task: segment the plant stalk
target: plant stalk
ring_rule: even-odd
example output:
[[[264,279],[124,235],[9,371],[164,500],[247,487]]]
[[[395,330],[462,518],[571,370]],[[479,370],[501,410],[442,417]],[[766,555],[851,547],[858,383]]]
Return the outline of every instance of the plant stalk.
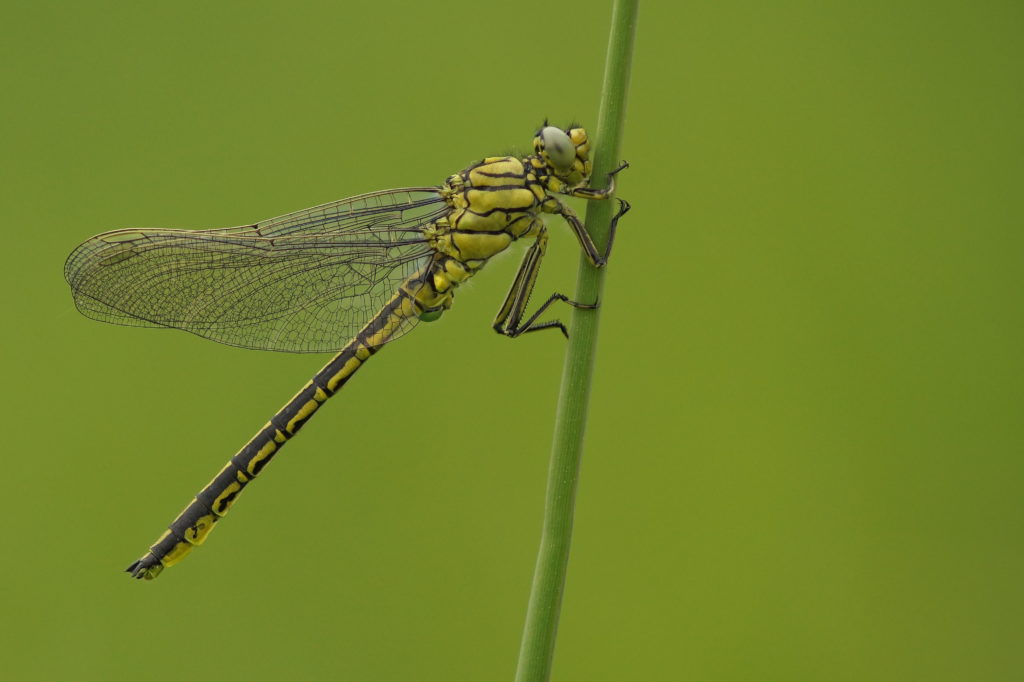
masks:
[[[582,452],[596,346],[600,310],[581,310],[574,307],[558,405],[547,486],[543,527],[515,678],[516,682],[547,682],[550,676],[570,550],[576,492]],[[593,184],[606,183],[607,174],[618,165],[637,17],[638,0],[614,0],[611,26],[597,130],[595,138]],[[585,255],[581,255],[574,300],[584,302],[601,301],[606,268],[593,268]],[[617,201],[589,201],[584,223],[600,250],[607,241],[611,219]]]

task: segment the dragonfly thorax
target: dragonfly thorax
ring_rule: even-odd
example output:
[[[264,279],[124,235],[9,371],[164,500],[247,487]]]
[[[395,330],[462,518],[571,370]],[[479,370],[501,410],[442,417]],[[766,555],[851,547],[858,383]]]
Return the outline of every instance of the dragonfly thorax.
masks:
[[[514,241],[524,236],[533,235],[542,224],[539,217],[547,192],[531,164],[512,156],[486,158],[473,164],[447,180],[440,192],[452,208],[448,215],[434,222],[425,232],[435,249],[466,264],[470,270],[478,269],[485,261],[504,250]]]

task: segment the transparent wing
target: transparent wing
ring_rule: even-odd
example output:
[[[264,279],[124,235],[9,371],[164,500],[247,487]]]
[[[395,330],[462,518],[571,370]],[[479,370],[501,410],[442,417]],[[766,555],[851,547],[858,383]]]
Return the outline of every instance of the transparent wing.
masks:
[[[177,328],[229,345],[255,349],[295,352],[327,352],[342,348],[388,300],[402,281],[426,264],[432,253],[420,229],[450,210],[435,188],[404,188],[356,196],[243,227],[205,230],[141,229],[116,230],[93,237],[76,248],[65,263],[65,275],[79,310],[88,317],[115,324]],[[410,320],[394,338],[411,328],[416,320]]]

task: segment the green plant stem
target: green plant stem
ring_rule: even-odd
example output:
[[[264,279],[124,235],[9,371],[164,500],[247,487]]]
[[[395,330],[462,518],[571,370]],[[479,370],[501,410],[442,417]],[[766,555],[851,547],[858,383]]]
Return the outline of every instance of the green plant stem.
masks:
[[[599,310],[574,310],[558,405],[546,496],[543,529],[529,602],[515,682],[548,682],[550,675],[570,549],[575,500],[598,334]],[[594,184],[602,183],[618,162],[636,25],[638,0],[615,0],[594,152]],[[581,257],[574,300],[583,302],[602,301],[605,269],[594,268],[585,256]],[[585,223],[599,249],[607,242],[614,201],[593,201],[587,207]]]

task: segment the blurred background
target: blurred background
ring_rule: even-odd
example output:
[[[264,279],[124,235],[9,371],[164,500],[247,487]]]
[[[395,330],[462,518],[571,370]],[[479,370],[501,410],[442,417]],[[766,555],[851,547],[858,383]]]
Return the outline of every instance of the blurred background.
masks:
[[[168,680],[210,676],[231,680],[509,680],[513,674],[539,535],[547,462],[564,345],[556,333],[501,339],[489,326],[518,264],[518,254],[499,259],[462,291],[451,313],[388,347],[287,448],[202,549],[152,583],[137,583],[122,572],[238,448],[328,359],[237,350],[183,333],[104,326],[76,313],[61,270],[68,252],[92,234],[122,226],[217,227],[248,223],[353,194],[399,186],[435,184],[479,157],[527,148],[540,121],[596,123],[611,3],[481,2],[444,3],[4,3],[0,60],[5,106],[0,222],[5,237],[3,354],[5,434],[0,650],[6,680]],[[1021,680],[1023,676],[1022,340],[1023,8],[1015,2],[801,2],[647,3],[641,8],[620,190],[632,203],[609,270],[573,549],[554,670],[555,680]],[[568,230],[556,222],[537,295],[573,288],[580,250]]]

